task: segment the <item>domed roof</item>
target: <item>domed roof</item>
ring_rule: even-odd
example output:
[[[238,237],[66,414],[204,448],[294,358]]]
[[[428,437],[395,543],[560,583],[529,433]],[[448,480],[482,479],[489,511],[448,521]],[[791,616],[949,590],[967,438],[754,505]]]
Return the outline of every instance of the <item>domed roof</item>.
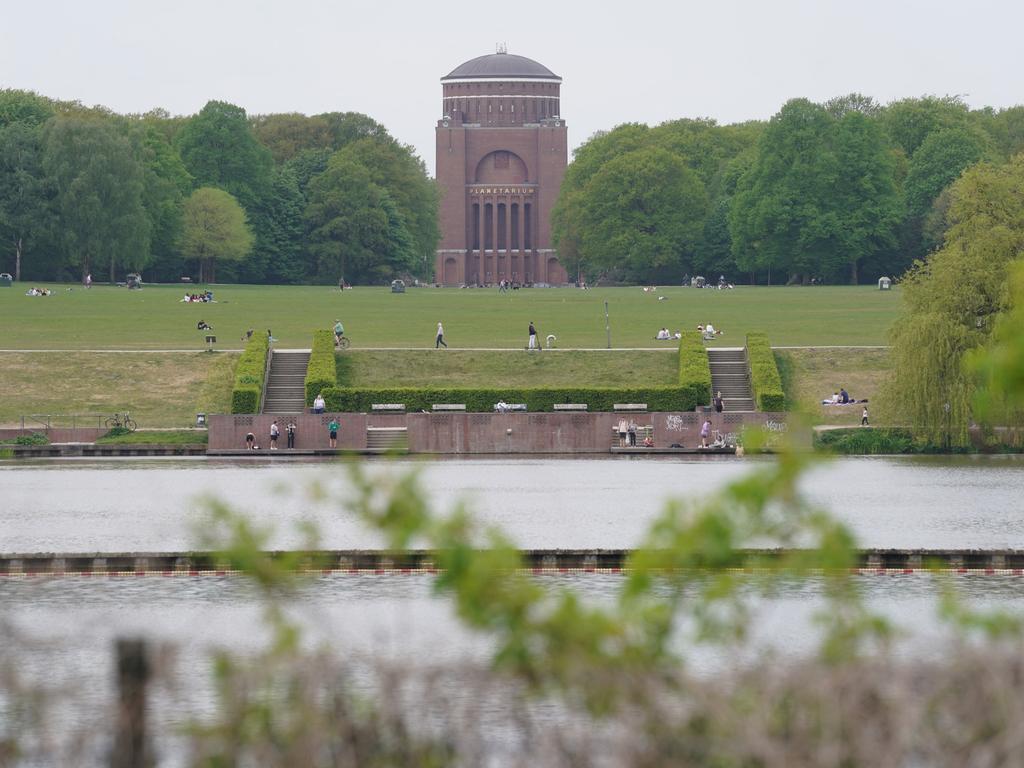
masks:
[[[517,55],[505,53],[496,53],[478,57],[463,63],[442,79],[442,81],[451,79],[492,78],[523,78],[560,80],[561,78],[539,63],[531,59]]]

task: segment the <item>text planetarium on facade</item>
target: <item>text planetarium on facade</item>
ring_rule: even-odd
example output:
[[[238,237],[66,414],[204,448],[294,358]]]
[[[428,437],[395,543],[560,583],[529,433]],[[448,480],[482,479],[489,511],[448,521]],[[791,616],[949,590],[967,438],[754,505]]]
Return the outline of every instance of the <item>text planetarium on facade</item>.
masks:
[[[559,109],[561,78],[534,60],[502,52],[469,60],[441,79],[443,90],[443,115],[436,128],[436,174],[441,196],[440,207],[441,243],[436,256],[435,281],[446,286],[496,284],[503,279],[519,284],[560,285],[568,282],[566,271],[559,262],[552,244],[550,216],[568,163],[567,130]]]

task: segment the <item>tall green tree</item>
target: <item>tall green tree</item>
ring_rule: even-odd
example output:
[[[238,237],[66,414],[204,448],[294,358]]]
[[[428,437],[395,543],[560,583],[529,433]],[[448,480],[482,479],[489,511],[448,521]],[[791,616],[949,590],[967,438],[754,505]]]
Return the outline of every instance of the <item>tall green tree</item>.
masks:
[[[399,209],[386,189],[376,184],[370,171],[362,164],[338,152],[332,159],[327,170],[313,179],[309,186],[309,200],[306,215],[310,251],[317,262],[317,277],[320,282],[334,283],[342,277],[351,282],[376,283],[400,273],[416,269],[417,259],[415,244]]]
[[[652,147],[628,152],[606,163],[588,182],[579,222],[582,234],[581,247],[586,254],[590,268],[605,272],[615,272],[628,279],[650,279],[667,269],[674,278],[689,265],[693,249],[700,235],[707,206],[707,196],[700,178],[677,156],[666,150]]]
[[[908,215],[919,218],[925,215],[941,192],[967,168],[982,159],[987,149],[985,136],[961,126],[932,132],[925,138],[912,156],[904,190]]]
[[[795,99],[788,102],[770,121],[759,141],[757,159],[739,181],[730,212],[730,229],[733,251],[738,265],[745,270],[767,272],[769,285],[774,271],[806,279],[818,273],[830,230],[828,196],[831,192],[830,183],[836,180],[836,160],[829,141],[834,121],[822,107],[804,99]]]
[[[259,242],[267,258],[266,279],[273,283],[301,283],[307,276],[307,266],[305,259],[305,223],[304,216],[306,201],[299,188],[295,173],[287,165],[274,171],[270,188],[258,207],[257,214],[262,220],[264,230]]]
[[[968,105],[958,96],[926,96],[919,98],[908,98],[895,101],[887,105],[882,111],[880,119],[891,144],[901,149],[908,158],[913,156],[919,147],[930,134],[936,131],[966,125],[970,119]]]
[[[199,186],[214,186],[228,191],[247,209],[256,203],[268,186],[273,162],[270,152],[256,140],[244,109],[222,101],[211,101],[181,129],[177,137],[177,147],[185,167]]]
[[[833,129],[832,150],[836,163],[832,193],[826,199],[826,206],[831,209],[827,219],[830,260],[836,265],[832,273],[848,267],[850,284],[857,284],[859,280],[859,264],[880,249],[894,245],[902,211],[901,201],[895,183],[895,164],[878,124],[860,111],[849,111],[837,121]]]
[[[55,109],[52,101],[33,92],[14,89],[0,89],[0,127],[5,127],[17,123],[32,126],[40,126],[55,114]]]
[[[180,258],[177,246],[180,237],[183,201],[192,188],[192,178],[185,168],[178,154],[161,131],[153,125],[144,124],[135,128],[134,133],[143,168],[143,203],[150,225],[150,254],[158,273],[169,279],[176,279],[174,272],[180,272]]]
[[[194,191],[184,203],[181,248],[187,256],[198,260],[201,283],[214,282],[216,263],[226,261],[241,261],[252,251],[254,238],[247,223],[245,211],[230,193],[211,187],[203,187]]]
[[[435,184],[429,177],[423,164],[411,147],[402,145],[390,137],[367,137],[351,142],[337,153],[338,161],[347,160],[358,163],[367,169],[374,184],[385,190],[400,214],[416,255],[414,263],[409,265],[409,269],[422,277],[432,271],[435,252],[440,236],[438,221],[438,196]]]
[[[14,280],[21,281],[23,262],[26,254],[39,250],[39,246],[52,231],[52,185],[42,169],[42,128],[30,122],[16,122],[0,128],[0,236],[2,244],[14,255]]]
[[[1007,275],[1010,266],[1024,254],[1024,156],[1019,156],[1007,165],[977,164],[952,185],[948,219],[950,223],[943,247],[915,266],[903,282],[903,310],[892,331],[893,378],[886,396],[900,417],[931,441],[965,444],[975,383],[965,365],[966,354],[986,342],[996,322],[1009,306]]]
[[[330,124],[324,116],[310,117],[297,113],[285,113],[254,116],[250,121],[255,139],[268,149],[275,163],[279,165],[290,160],[303,151],[321,149],[334,150],[334,138]]]
[[[103,262],[108,266],[110,281],[116,282],[118,266],[138,270],[149,258],[149,223],[143,203],[144,170],[129,140],[108,121],[97,119],[63,118],[59,117],[47,122],[43,137],[43,167],[55,187],[57,224],[65,254],[70,264],[78,267],[83,276]]]

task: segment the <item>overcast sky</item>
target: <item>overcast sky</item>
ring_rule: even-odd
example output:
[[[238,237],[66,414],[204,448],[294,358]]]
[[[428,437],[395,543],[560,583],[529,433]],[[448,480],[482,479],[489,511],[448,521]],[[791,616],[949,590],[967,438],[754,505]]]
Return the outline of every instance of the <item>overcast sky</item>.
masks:
[[[435,125],[442,109],[439,79],[465,60],[494,51],[496,42],[507,43],[508,51],[537,60],[563,78],[561,110],[574,148],[595,132],[626,122],[656,123],[682,117],[712,117],[723,123],[771,117],[788,98],[804,96],[816,101],[858,90],[884,103],[905,96],[961,94],[972,107],[1024,104],[1023,4],[1018,0],[747,0],[576,2],[537,0],[462,3],[441,1],[201,0],[0,0],[0,18],[5,29],[0,46],[0,87],[30,89],[51,97],[101,104],[123,114],[162,107],[174,114],[192,114],[211,98],[233,102],[251,113],[360,111],[383,123],[398,140],[413,145],[432,171]]]

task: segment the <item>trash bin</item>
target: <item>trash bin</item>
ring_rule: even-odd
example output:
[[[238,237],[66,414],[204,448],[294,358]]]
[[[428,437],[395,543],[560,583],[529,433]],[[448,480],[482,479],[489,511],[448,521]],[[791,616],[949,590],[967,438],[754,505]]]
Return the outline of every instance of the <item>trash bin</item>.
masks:
[[[205,413],[198,413],[196,416],[196,427],[205,427],[207,424],[207,417]]]
[[[13,280],[12,276],[8,273],[0,273],[0,287],[12,287]]]

